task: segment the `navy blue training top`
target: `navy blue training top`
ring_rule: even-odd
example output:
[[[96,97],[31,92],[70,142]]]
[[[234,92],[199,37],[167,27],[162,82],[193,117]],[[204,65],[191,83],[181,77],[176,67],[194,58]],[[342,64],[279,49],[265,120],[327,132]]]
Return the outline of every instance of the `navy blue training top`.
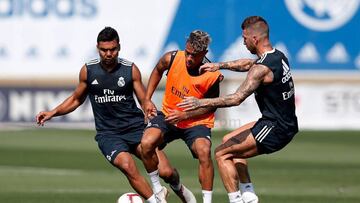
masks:
[[[138,108],[134,99],[134,94],[132,72],[132,67],[133,63],[121,58],[118,58],[118,65],[110,72],[108,72],[101,67],[99,58],[86,63],[87,75],[88,95],[91,103],[94,116],[96,129],[98,133],[121,132],[126,132],[138,129],[144,127],[144,116],[142,111]]]
[[[298,125],[297,118],[295,112],[295,89],[293,80],[291,74],[288,60],[286,56],[279,50],[273,49],[274,50],[264,53],[256,62],[256,64],[261,64],[266,66],[271,69],[274,75],[273,83],[267,84],[262,84],[256,89],[255,94],[255,98],[263,118],[265,118],[278,121],[279,125],[287,129],[298,131]]]

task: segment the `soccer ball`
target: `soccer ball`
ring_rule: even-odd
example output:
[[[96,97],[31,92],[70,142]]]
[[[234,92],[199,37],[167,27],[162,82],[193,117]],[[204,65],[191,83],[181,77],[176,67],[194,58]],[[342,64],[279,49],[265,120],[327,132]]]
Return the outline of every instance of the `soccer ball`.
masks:
[[[122,195],[118,198],[117,203],[144,203],[140,195],[136,193],[126,193]]]

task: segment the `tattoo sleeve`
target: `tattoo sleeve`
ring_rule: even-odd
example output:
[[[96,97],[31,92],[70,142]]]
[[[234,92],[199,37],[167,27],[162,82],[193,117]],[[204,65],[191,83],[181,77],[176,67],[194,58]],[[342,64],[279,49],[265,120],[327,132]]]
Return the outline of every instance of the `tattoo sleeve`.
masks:
[[[220,69],[226,69],[239,72],[244,72],[249,70],[254,64],[255,60],[251,59],[240,59],[238,60],[226,62],[221,62],[220,65]]]
[[[187,118],[195,118],[202,115],[209,113],[215,112],[216,111],[216,107],[205,107],[201,108],[194,110],[186,112],[187,114]]]
[[[257,89],[264,79],[270,70],[269,68],[259,65],[261,66],[257,65],[251,68],[245,80],[241,85],[236,91],[235,93],[231,94],[225,96],[212,99],[203,99],[201,107],[227,107],[240,105],[243,101]]]

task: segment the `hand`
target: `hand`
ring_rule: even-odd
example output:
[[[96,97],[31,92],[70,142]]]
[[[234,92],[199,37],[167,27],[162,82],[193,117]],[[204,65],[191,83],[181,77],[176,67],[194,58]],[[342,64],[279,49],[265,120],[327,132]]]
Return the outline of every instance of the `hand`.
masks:
[[[177,104],[177,106],[184,109],[184,111],[188,111],[197,109],[201,107],[201,100],[197,98],[193,97],[185,97],[185,99],[181,102]]]
[[[47,111],[46,112],[42,111],[43,112],[39,112],[36,116],[36,121],[39,126],[44,126],[44,123],[52,118],[54,114],[53,112]]]
[[[145,117],[145,122],[146,122],[150,119],[151,119],[155,116],[157,115],[157,111],[156,107],[151,100],[145,100],[144,102],[143,109]]]
[[[200,65],[199,72],[201,74],[206,71],[214,72],[220,69],[220,64],[218,63],[207,63],[203,64],[201,67]]]
[[[168,115],[166,116],[165,121],[169,122],[169,123],[174,125],[181,121],[188,119],[187,113],[182,111],[174,110],[170,110]]]

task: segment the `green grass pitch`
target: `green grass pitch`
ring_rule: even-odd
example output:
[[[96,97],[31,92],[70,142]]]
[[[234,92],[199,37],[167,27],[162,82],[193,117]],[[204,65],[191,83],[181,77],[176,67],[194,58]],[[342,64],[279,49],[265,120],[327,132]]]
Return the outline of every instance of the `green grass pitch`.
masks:
[[[0,203],[99,203],[107,202],[114,203],[122,193],[133,191],[123,174],[110,165],[101,154],[97,147],[94,137],[95,132],[90,130],[61,130],[45,128],[35,128],[26,130],[8,131],[0,130]],[[281,151],[271,155],[265,155],[254,158],[249,161],[253,183],[262,203],[360,203],[360,131],[305,131],[299,133],[289,145]],[[190,152],[182,141],[176,141],[167,146],[166,152],[172,163],[179,170],[183,183],[193,191],[199,202],[202,202],[200,188],[197,176],[197,161],[192,159]],[[228,202],[227,195],[220,178],[216,170],[213,197],[213,203],[221,203]],[[213,132],[213,149],[217,146],[225,132]],[[174,193],[171,193],[168,202],[173,203],[180,202]],[[139,169],[145,174],[141,163],[137,161]]]

